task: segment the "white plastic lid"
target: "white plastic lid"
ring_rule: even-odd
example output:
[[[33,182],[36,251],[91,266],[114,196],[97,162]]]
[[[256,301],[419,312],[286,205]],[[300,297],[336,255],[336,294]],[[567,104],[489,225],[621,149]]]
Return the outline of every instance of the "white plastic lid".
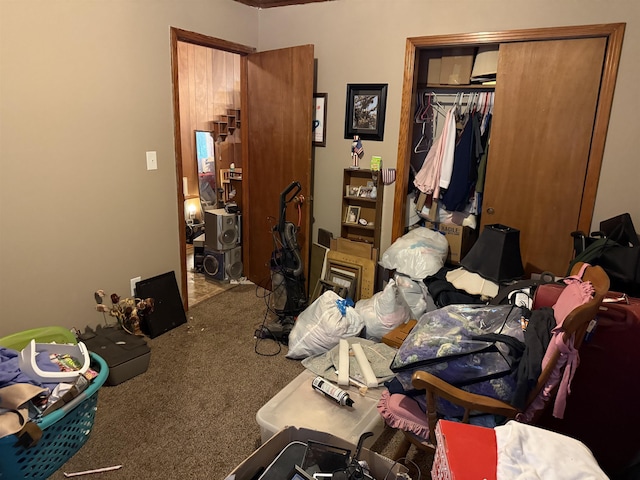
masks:
[[[71,344],[37,343],[32,339],[28,345],[20,352],[19,359],[19,366],[22,371],[33,379],[38,381],[50,383],[61,382],[74,382],[80,374],[84,374],[89,369],[90,361],[89,353],[84,343],[80,342],[75,345]],[[62,355],[67,354],[81,362],[82,366],[79,370],[69,371],[58,371],[60,372],[42,370],[36,363],[36,357],[43,352],[53,353]]]

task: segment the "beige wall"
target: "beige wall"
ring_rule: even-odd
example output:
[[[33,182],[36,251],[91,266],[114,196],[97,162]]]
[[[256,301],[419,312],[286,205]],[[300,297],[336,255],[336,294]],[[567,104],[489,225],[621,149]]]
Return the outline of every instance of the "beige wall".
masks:
[[[56,324],[80,328],[102,322],[101,314],[94,310],[93,292],[99,288],[129,296],[129,279],[138,276],[146,278],[172,270],[180,272],[172,100],[170,30],[172,26],[255,47],[258,43],[258,10],[227,0],[164,0],[68,1],[0,0],[0,336],[31,327]],[[145,151],[157,151],[158,170],[146,171]]]
[[[350,166],[350,140],[343,139],[346,83],[389,83],[384,142],[363,141],[366,161],[372,155],[382,155],[384,166],[393,167],[396,163],[404,61],[405,41],[407,37],[557,26],[627,22],[622,55],[593,223],[596,229],[600,221],[626,211],[631,213],[636,227],[640,232],[640,204],[637,184],[640,177],[640,162],[633,139],[637,136],[638,123],[634,120],[640,107],[640,97],[636,92],[640,71],[640,3],[635,0],[608,2],[601,0],[562,1],[550,0],[462,0],[455,2],[440,0],[337,0],[330,2],[263,10],[260,15],[260,50],[305,43],[314,43],[318,67],[317,92],[328,92],[327,147],[316,149],[315,198],[322,208],[315,208],[315,226],[328,229],[338,234],[340,230],[341,184],[334,181],[340,169]],[[387,185],[384,200],[382,251],[390,244],[394,187]]]
[[[315,225],[339,233],[341,185],[334,180],[349,163],[350,141],[343,138],[346,83],[389,83],[384,142],[364,142],[365,156],[381,155],[385,166],[394,166],[396,161],[405,40],[409,36],[615,22],[628,22],[595,213],[594,222],[628,210],[640,230],[640,207],[636,192],[640,169],[634,144],[640,99],[635,90],[640,74],[640,7],[635,0],[532,1],[337,0],[331,2],[258,10],[227,0],[130,0],[126,1],[0,0],[0,335],[31,327],[55,324],[80,328],[102,321],[94,310],[93,293],[98,287],[128,295],[130,277],[148,277],[171,270],[180,271],[173,128],[169,27],[173,26],[263,49],[313,43],[318,64],[318,91],[328,93],[327,148],[316,148],[315,195]],[[383,249],[389,246],[393,187],[386,187],[383,220]],[[158,171],[146,171],[145,153],[148,149],[158,151]]]

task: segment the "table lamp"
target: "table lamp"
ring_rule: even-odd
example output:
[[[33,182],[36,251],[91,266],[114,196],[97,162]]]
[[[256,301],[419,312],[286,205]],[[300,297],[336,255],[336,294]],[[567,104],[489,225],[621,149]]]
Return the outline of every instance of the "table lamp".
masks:
[[[500,284],[507,283],[520,278],[524,275],[520,249],[520,230],[500,224],[485,225],[478,239],[466,256],[462,259],[461,264],[466,270],[476,273],[485,278]]]

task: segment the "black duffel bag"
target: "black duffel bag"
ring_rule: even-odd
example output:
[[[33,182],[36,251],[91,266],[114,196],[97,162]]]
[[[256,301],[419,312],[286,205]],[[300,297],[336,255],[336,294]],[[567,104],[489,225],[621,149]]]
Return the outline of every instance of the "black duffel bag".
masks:
[[[575,263],[582,262],[601,266],[610,278],[611,290],[623,292],[635,297],[640,296],[640,245],[636,241],[634,245],[629,241],[625,246],[617,241],[624,236],[624,227],[622,223],[613,230],[609,236],[603,236],[601,232],[586,238],[582,232],[573,232],[574,244],[576,251],[576,257],[571,261],[567,273],[567,277]],[[581,250],[578,245],[582,246]]]

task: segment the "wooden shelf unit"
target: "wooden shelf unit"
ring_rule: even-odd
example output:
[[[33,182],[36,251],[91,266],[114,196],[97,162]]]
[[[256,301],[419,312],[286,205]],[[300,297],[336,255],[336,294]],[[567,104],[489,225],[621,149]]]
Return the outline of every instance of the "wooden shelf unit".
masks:
[[[367,169],[357,169],[345,168],[343,173],[341,232],[341,237],[356,241],[372,244],[374,248],[380,249],[380,238],[383,200],[384,186],[381,180],[381,172]],[[371,198],[348,194],[347,188],[367,187],[369,181],[376,189],[376,198]],[[359,219],[366,219],[367,225],[347,222],[347,213],[350,207],[359,207]]]

